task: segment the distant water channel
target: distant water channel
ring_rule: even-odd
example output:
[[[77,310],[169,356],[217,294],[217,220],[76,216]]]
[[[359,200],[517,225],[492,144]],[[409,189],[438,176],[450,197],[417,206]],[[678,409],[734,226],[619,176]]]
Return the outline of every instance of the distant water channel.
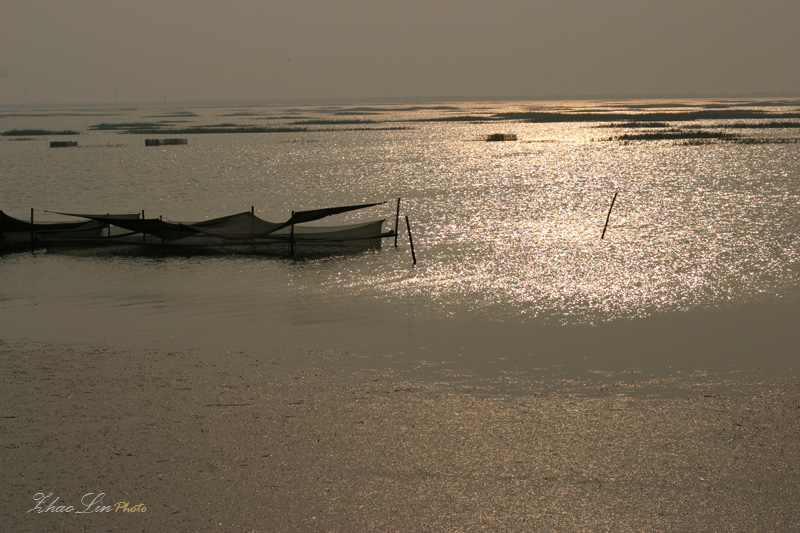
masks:
[[[536,102],[433,105],[161,109],[0,109],[1,132],[19,131],[0,137],[0,209],[18,218],[61,219],[46,210],[101,213],[142,212],[169,220],[196,221],[251,209],[266,220],[283,221],[294,210],[387,200],[384,206],[339,217],[330,223],[382,218],[393,228],[396,197],[411,223],[418,264],[413,266],[404,223],[396,249],[389,239],[379,251],[299,259],[231,255],[169,256],[78,250],[5,253],[0,258],[0,337],[5,341],[82,342],[161,349],[247,350],[267,358],[294,348],[348,350],[391,355],[397,360],[453,361],[500,368],[573,367],[581,369],[668,367],[736,369],[767,368],[775,375],[796,373],[800,286],[800,101]],[[187,145],[145,147],[145,138],[187,138]],[[73,136],[24,134],[34,129],[80,132]],[[78,148],[49,148],[49,140],[78,140]],[[514,133],[516,141],[485,142],[491,133]],[[618,193],[604,239],[600,238],[614,193]]]

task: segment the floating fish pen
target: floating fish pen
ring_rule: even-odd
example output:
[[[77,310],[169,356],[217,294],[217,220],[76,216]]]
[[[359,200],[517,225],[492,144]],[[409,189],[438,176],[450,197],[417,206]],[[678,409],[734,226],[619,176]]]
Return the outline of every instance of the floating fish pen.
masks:
[[[63,147],[77,147],[79,142],[75,141],[51,141],[50,143],[50,147],[52,148]]]
[[[385,218],[333,226],[307,225],[312,222],[335,215],[382,205],[387,202],[342,206],[293,212],[285,222],[270,222],[255,215],[253,207],[250,211],[197,222],[168,222],[161,218],[144,218],[144,213],[104,214],[85,214],[49,212],[71,218],[56,222],[35,221],[33,208],[29,220],[18,219],[0,211],[0,253],[42,248],[69,247],[92,247],[104,245],[148,247],[161,252],[170,251],[181,253],[256,253],[284,255],[306,254],[335,253],[344,249],[380,248],[382,239],[396,236],[399,214],[399,201],[394,230],[384,230]]]
[[[171,138],[167,139],[145,139],[145,146],[158,146],[181,145],[188,145],[188,140],[184,138]]]
[[[504,141],[517,141],[517,135],[509,133],[494,133],[487,136],[485,140],[489,142]]]

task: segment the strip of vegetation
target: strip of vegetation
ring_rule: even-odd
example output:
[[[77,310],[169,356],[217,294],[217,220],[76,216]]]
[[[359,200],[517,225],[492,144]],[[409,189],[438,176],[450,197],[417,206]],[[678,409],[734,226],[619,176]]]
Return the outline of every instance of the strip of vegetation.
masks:
[[[724,140],[728,141],[740,139],[741,136],[729,133],[703,130],[685,131],[687,130],[670,130],[668,131],[663,131],[632,134],[625,134],[610,138],[607,140],[628,141],[644,141],[667,140]]]
[[[335,114],[364,114],[373,113],[377,114],[382,113],[408,112],[425,111],[448,111],[460,109],[458,107],[445,105],[432,105],[428,106],[423,105],[419,106],[394,107],[390,106],[375,107],[373,106],[357,107],[349,107],[345,109],[337,110],[337,108],[332,108],[331,111]]]
[[[382,111],[374,110],[351,110],[350,109],[346,110],[332,111],[330,113],[336,116],[371,115],[382,115],[386,113],[386,110],[380,110]]]
[[[620,122],[618,123],[604,124],[596,127],[601,128],[620,128],[624,129],[631,128],[653,128],[651,129],[660,128],[664,128],[669,127],[669,124],[665,122],[648,122],[630,121],[628,122]]]
[[[734,101],[726,101],[710,103],[703,106],[705,108],[723,108],[746,107],[796,107],[800,105],[800,100],[776,100],[772,101],[758,100],[736,100]]]
[[[114,131],[121,133],[155,135],[221,134],[248,133],[299,133],[333,131],[360,131],[369,130],[374,131],[383,130],[388,131],[409,129],[403,126],[377,127],[327,128],[320,128],[314,129],[306,127],[290,126],[245,126],[228,123],[178,128],[172,127],[166,127],[162,124],[154,123],[122,123],[118,124],[101,124],[93,126],[89,129],[97,130]],[[347,122],[353,124],[372,123],[368,121],[362,122]],[[333,122],[338,125],[344,122]]]
[[[358,128],[360,127],[338,129],[316,130],[319,131],[400,131],[412,129],[405,126],[387,126],[385,127],[368,127]]]
[[[784,113],[775,113],[759,110],[733,109],[707,109],[689,112],[660,112],[635,114],[625,113],[596,113],[590,112],[582,113],[534,112],[509,112],[493,114],[491,118],[495,120],[509,120],[534,123],[572,122],[622,122],[626,121],[655,122],[687,122],[701,120],[716,120],[791,119],[800,119],[800,113],[796,112]],[[443,117],[444,122],[449,119]]]
[[[368,124],[376,124],[378,121],[366,119],[344,119],[340,120],[324,119],[311,119],[307,120],[294,121],[292,124],[297,125],[345,125]]]
[[[748,145],[767,144],[794,144],[800,142],[799,138],[762,138],[746,137],[738,134],[714,131],[691,129],[687,130],[673,129],[674,130],[620,135],[606,140],[627,142],[640,141],[658,141],[663,140],[680,141],[685,145],[704,145],[722,141],[731,143]]]
[[[689,122],[703,120],[723,120],[800,119],[800,113],[796,112],[786,113],[775,113],[759,110],[721,109],[704,109],[704,110],[681,112],[646,112],[640,113],[618,112],[560,112],[548,111],[504,112],[484,116],[476,115],[458,115],[428,118],[410,119],[409,122],[465,122],[482,123],[498,121],[509,121],[533,123],[551,123],[606,122],[630,125],[640,123]]]
[[[795,128],[800,128],[800,122],[780,121],[773,121],[769,122],[748,122],[722,123],[716,124],[710,127],[722,128],[741,129],[772,129]]]
[[[464,115],[453,115],[455,116],[443,117],[436,117],[413,119],[407,120],[407,122],[464,122],[483,123],[493,121],[498,121],[503,119],[492,116]]]
[[[610,108],[625,109],[629,109],[633,110],[640,109],[651,109],[680,108],[685,108],[696,107],[696,105],[692,103],[674,102],[676,101],[668,102],[633,103],[626,101],[622,101],[615,104],[606,106]]]
[[[221,125],[198,126],[183,128],[156,128],[143,130],[130,131],[126,133],[142,133],[150,135],[159,134],[216,134],[239,133],[288,133],[307,132],[308,128],[290,127],[274,127],[244,126],[229,124],[219,124]]]
[[[155,135],[156,134],[202,134],[225,133],[262,133],[285,132],[299,132],[308,131],[304,128],[286,127],[274,127],[244,126],[228,123],[177,128],[169,126],[165,123],[123,123],[111,124],[105,123],[89,127],[93,130],[116,131],[122,133]]]
[[[95,125],[89,127],[90,130],[101,131],[119,131],[128,133],[132,133],[138,130],[143,130],[163,127],[163,122],[158,123],[150,122],[146,122],[144,123],[103,123]]]
[[[732,142],[736,144],[749,145],[778,144],[795,144],[800,143],[800,139],[796,138],[752,138],[740,137],[733,140]],[[693,146],[711,144],[716,141],[709,139],[704,140],[702,139],[698,139],[694,140],[688,140],[680,144],[688,146]]]
[[[57,131],[37,129],[15,129],[11,130],[8,130],[0,134],[3,136],[34,136],[57,135],[79,135],[80,132],[72,130],[67,130]]]
[[[688,129],[695,128],[743,129],[779,129],[800,128],[800,122],[788,121],[772,121],[770,122],[744,122],[722,123],[699,125],[687,125],[684,127]],[[623,129],[644,128],[653,129],[670,127],[670,124],[666,122],[653,122],[628,121],[600,125],[596,128],[618,128]]]

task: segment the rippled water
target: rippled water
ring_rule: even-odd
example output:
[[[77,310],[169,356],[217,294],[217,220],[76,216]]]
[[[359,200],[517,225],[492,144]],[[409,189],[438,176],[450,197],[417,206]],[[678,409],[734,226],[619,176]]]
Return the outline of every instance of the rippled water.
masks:
[[[606,140],[617,132],[590,122],[533,123],[517,122],[435,121],[456,115],[479,115],[545,104],[519,103],[406,108],[196,109],[184,117],[157,110],[54,112],[3,116],[1,128],[81,129],[78,149],[49,149],[45,138],[0,141],[2,210],[25,219],[30,209],[103,212],[140,212],[175,220],[197,220],[256,208],[262,218],[281,221],[292,210],[366,201],[390,200],[372,213],[347,215],[343,221],[385,216],[394,225],[394,198],[402,197],[402,212],[410,217],[419,264],[412,266],[406,234],[402,231],[397,250],[387,241],[382,250],[317,259],[294,260],[252,257],[147,257],[75,251],[8,254],[1,256],[0,311],[4,338],[120,338],[146,344],[175,343],[184,346],[220,342],[223,346],[272,347],[316,341],[352,345],[393,332],[389,346],[405,335],[429,346],[460,343],[452,331],[483,329],[490,338],[497,324],[516,325],[513,346],[526,342],[527,328],[616,324],[655,318],[800,301],[800,143],[686,145],[671,141],[625,142]],[[308,126],[311,131],[284,133],[179,135],[190,139],[187,146],[144,148],[144,136],[88,129],[94,124],[170,120],[196,124],[284,124],[321,117],[374,120],[356,125]],[[488,143],[478,139],[494,131],[515,132],[519,141]],[[743,133],[774,138],[798,136],[797,128]],[[618,193],[604,240],[600,238],[613,194]],[[597,103],[548,104],[560,112]],[[430,323],[444,328],[439,339]],[[40,219],[54,216],[37,210]]]

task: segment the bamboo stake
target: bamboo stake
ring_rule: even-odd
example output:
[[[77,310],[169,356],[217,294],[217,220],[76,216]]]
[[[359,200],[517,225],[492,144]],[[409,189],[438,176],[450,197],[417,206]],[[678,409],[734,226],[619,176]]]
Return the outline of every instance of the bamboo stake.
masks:
[[[398,247],[398,229],[399,219],[400,205],[401,199],[402,198],[398,197],[397,202],[397,206],[395,224],[394,247]]]
[[[405,218],[408,234],[409,240],[412,256],[413,263],[415,266],[417,262],[414,249],[413,239],[408,216],[406,214]]]
[[[601,240],[603,239],[610,219],[610,215],[614,205],[614,203],[617,197],[617,193],[616,191],[613,198],[608,212],[606,221],[601,236]]]
[[[293,210],[291,213],[291,221],[290,238],[291,256],[294,257],[295,255],[295,251],[294,230],[294,221],[293,221],[295,213]]]

